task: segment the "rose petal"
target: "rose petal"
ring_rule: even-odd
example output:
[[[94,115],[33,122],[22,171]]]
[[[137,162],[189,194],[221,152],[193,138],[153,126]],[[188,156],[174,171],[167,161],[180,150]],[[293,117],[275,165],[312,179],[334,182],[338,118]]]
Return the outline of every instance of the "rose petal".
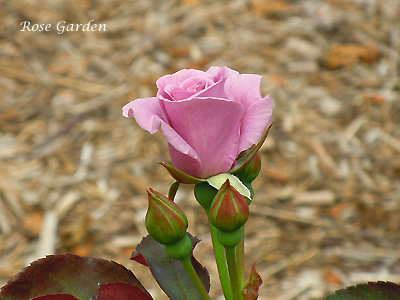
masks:
[[[211,80],[207,78],[200,78],[188,78],[179,86],[171,84],[166,85],[164,89],[165,93],[170,96],[164,99],[173,100],[184,100],[189,98],[192,96],[203,96],[203,93],[208,93],[204,97],[208,97],[209,93],[215,98],[225,98],[224,87],[222,81],[215,83]],[[196,90],[192,89],[193,87],[196,87]],[[201,84],[201,87],[196,86]],[[161,99],[165,97],[160,96]]]
[[[179,151],[170,143],[168,143],[170,157],[172,162],[175,167],[183,172],[188,174],[194,177],[199,178],[201,177],[201,166],[200,161],[194,158],[188,154],[185,154]]]
[[[158,100],[155,96],[151,98],[140,98],[130,102],[123,107],[123,115],[129,118],[134,117],[139,126],[148,131],[152,133],[156,132],[160,127],[163,116]]]
[[[240,74],[236,71],[229,68],[225,66],[221,67],[218,67],[212,66],[205,72],[207,73],[214,76],[214,80],[215,82],[219,81],[223,78],[228,78],[226,77],[234,75],[238,75]]]
[[[212,98],[227,99],[227,97],[225,93],[225,83],[226,79],[222,77],[222,79],[214,84],[215,85],[210,86],[194,95],[193,98]]]
[[[159,90],[157,94],[157,96],[161,96],[164,98],[169,99],[169,98],[168,94],[164,91],[165,87],[170,84],[179,86],[186,79],[192,77],[203,77],[208,78],[212,80],[213,76],[203,71],[192,69],[184,69],[170,75],[166,75],[160,78],[156,81],[156,86],[157,86]]]
[[[178,86],[170,84],[169,84],[165,86],[164,91],[170,96],[166,99],[173,100],[183,100],[188,98],[196,93],[195,91],[188,91]]]
[[[261,136],[263,132],[269,123],[273,108],[272,103],[269,96],[267,96],[259,101],[255,101],[250,107],[248,107],[243,119],[240,130],[241,134],[240,136],[239,153],[244,150],[250,148],[253,144],[257,143]]]
[[[161,128],[164,136],[169,144],[169,146],[171,146],[177,151],[180,153],[190,157],[196,161],[200,164],[200,160],[198,155],[197,154],[189,144],[184,140],[182,136],[177,133],[175,129],[174,129],[168,124],[164,122],[161,122]],[[173,165],[179,169],[180,169],[177,165]],[[186,172],[190,175],[194,175],[188,172]],[[183,169],[180,170],[184,171]],[[195,163],[194,160],[193,163]]]
[[[180,87],[186,90],[191,91],[198,92],[214,84],[214,81],[208,78],[200,77],[193,77],[187,79],[180,84]]]
[[[206,178],[219,173],[227,172],[232,166],[238,154],[239,139],[240,131],[240,123],[245,111],[244,106],[240,103],[223,99],[209,98],[193,98],[187,101],[172,101],[164,100],[164,106],[170,120],[170,125],[176,132],[196,153],[199,159],[201,170],[199,174],[194,174],[187,169],[191,166],[181,160],[181,155],[170,150],[172,162],[175,166],[185,172],[195,177]],[[167,139],[172,148],[180,152],[180,145],[178,140],[171,140]]]
[[[255,102],[261,100],[261,95],[260,91],[261,83],[262,76],[254,74],[241,74],[229,68],[224,66],[225,67],[210,67],[206,72],[215,76],[214,80],[219,80],[219,78],[226,78],[225,89],[226,98],[237,101],[243,104],[247,108],[251,106]]]
[[[238,74],[234,75],[232,74],[227,78],[225,87],[225,91],[228,97],[243,104],[248,109],[253,103],[262,100],[260,89],[262,76],[253,74]]]
[[[171,156],[177,157],[179,152],[179,158],[180,164],[184,164],[190,162],[191,167],[191,171],[197,174],[200,172],[200,165],[199,158],[195,151],[192,148],[182,137],[177,134],[175,130],[163,120],[158,98],[142,98],[129,102],[123,108],[123,115],[129,118],[134,117],[139,126],[153,134],[161,128],[164,136],[169,144],[171,150],[172,146]],[[183,171],[178,165],[174,166]],[[186,172],[192,175],[194,173]]]

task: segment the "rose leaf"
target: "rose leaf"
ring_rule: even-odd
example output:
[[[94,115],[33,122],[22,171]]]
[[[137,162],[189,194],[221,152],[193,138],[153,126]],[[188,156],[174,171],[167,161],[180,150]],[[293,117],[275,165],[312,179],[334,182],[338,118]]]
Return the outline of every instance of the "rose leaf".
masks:
[[[262,283],[262,280],[259,274],[256,272],[255,263],[254,263],[252,267],[249,281],[246,283],[244,288],[242,292],[242,298],[245,300],[256,300],[258,297],[258,291]]]
[[[63,254],[59,255],[51,255],[33,262],[19,273],[4,286],[0,291],[0,300],[23,299],[29,299],[42,296],[54,294],[69,294],[79,299],[90,299],[96,292],[101,284],[106,283],[122,282],[139,288],[140,290],[149,295],[145,289],[131,271],[116,262],[100,259],[88,257],[82,257],[72,254]]]
[[[339,290],[323,299],[325,300],[355,300],[359,299],[368,300],[400,300],[400,285],[390,282],[386,282],[380,281],[378,282],[369,282],[365,284],[360,284],[342,289]]]
[[[201,300],[201,298],[179,260],[171,259],[166,253],[163,245],[158,243],[148,235],[141,242],[133,253],[131,259],[136,261],[146,266],[148,266],[153,276],[164,291],[171,299],[178,300],[184,299]],[[194,258],[192,252],[191,260],[194,268],[207,291],[210,289],[210,278],[207,270]],[[199,241],[199,239],[188,234],[191,239],[193,249]]]
[[[71,295],[67,294],[49,294],[51,295],[47,295],[33,298],[32,300],[77,300],[79,299]]]
[[[142,291],[139,287],[119,282],[117,283],[112,283],[102,284],[99,288],[93,300],[153,300],[146,292]]]

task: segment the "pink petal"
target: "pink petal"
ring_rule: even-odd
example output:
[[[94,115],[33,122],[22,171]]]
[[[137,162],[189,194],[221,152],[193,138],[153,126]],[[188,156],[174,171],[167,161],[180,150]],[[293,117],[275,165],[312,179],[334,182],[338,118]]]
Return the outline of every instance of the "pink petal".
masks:
[[[198,70],[192,69],[184,69],[172,74],[163,76],[156,81],[156,84],[159,90],[157,96],[161,96],[164,98],[169,99],[168,95],[164,90],[166,86],[170,84],[178,86],[188,78],[195,77],[203,77],[207,78],[212,79],[212,75],[206,73],[206,72]]]
[[[261,100],[261,94],[260,89],[262,76],[253,74],[236,74],[228,77],[226,81],[225,90],[229,98],[239,102],[243,104],[246,108],[250,107],[253,103]]]
[[[188,98],[196,93],[195,91],[189,91],[185,90],[182,88],[175,85],[169,84],[170,85],[166,85],[164,89],[164,92],[170,96],[166,99],[173,100],[183,100]]]
[[[187,101],[173,101],[163,100],[165,109],[169,117],[171,126],[176,132],[196,153],[201,166],[201,170],[199,174],[189,174],[195,176],[206,178],[219,173],[226,172],[231,168],[239,152],[238,152],[240,129],[240,123],[245,111],[244,107],[240,103],[228,100],[212,98],[194,98]],[[179,155],[172,150],[171,158],[175,166],[184,172],[189,166],[190,159],[183,164],[180,160]],[[180,152],[183,152],[178,148],[181,147],[179,140],[168,140],[170,146]]]
[[[155,98],[140,98],[130,102],[122,108],[122,113],[124,116],[129,118],[134,117],[139,126],[151,133],[158,131],[160,127],[166,139],[169,143],[174,145],[176,150],[197,160],[198,158],[197,154],[194,151],[176,131],[163,120],[162,114],[158,99],[154,97]]]
[[[164,87],[164,91],[169,97],[164,98],[161,94],[160,97],[169,100],[184,100],[190,98],[191,96],[208,97],[209,95],[215,98],[225,98],[224,86],[225,80],[220,80],[220,82],[215,83],[211,80],[207,78],[201,78],[197,77],[195,78],[189,78],[184,81],[180,86],[169,84]],[[188,90],[192,87],[197,85],[195,84],[202,84],[203,88],[198,87],[198,90]],[[204,92],[206,94],[203,96]]]
[[[223,78],[228,78],[226,77],[234,75],[236,76],[240,74],[236,71],[229,68],[225,66],[221,67],[212,66],[205,72],[214,76],[214,81],[219,81]]]
[[[180,153],[186,156],[188,156],[195,160],[199,162],[200,160],[197,154],[193,149],[184,139],[184,138],[177,133],[176,130],[171,127],[171,126],[164,122],[161,122],[161,127],[163,134],[169,145],[170,146]],[[180,169],[173,159],[172,161],[174,162],[174,166],[183,171],[185,170],[181,169]],[[187,173],[191,175],[193,174],[189,173]]]
[[[195,95],[194,94],[194,98],[212,98],[227,99],[227,97],[225,91],[225,83],[226,79],[222,78],[221,80],[201,91]]]
[[[159,100],[155,97],[150,98],[140,98],[130,102],[123,107],[123,115],[129,118],[134,117],[139,126],[153,134],[155,132],[160,128],[163,117],[162,111],[159,104]]]
[[[263,132],[269,123],[273,108],[272,103],[269,96],[267,96],[259,101],[255,101],[247,110],[244,116],[240,130],[241,131],[239,149],[239,153],[244,150],[248,149],[254,144],[258,142],[261,137]]]
[[[182,152],[177,150],[172,144],[168,143],[170,157],[172,161],[174,166],[185,173],[197,178],[201,178],[201,166],[199,160],[198,160],[187,154],[182,153]]]
[[[187,79],[180,84],[180,87],[186,90],[191,90],[195,92],[198,92],[214,84],[214,81],[210,79],[202,77],[193,77]]]

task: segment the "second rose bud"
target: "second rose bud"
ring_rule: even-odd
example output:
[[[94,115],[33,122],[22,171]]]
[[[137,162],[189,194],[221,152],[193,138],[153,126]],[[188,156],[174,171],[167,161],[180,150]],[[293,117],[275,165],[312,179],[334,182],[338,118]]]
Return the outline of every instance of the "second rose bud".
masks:
[[[235,189],[230,183],[228,178],[221,187],[215,197],[212,204],[210,210],[210,218],[213,225],[220,230],[227,232],[232,232],[240,228],[245,224],[248,219],[249,215],[249,209],[248,204],[246,198]]]

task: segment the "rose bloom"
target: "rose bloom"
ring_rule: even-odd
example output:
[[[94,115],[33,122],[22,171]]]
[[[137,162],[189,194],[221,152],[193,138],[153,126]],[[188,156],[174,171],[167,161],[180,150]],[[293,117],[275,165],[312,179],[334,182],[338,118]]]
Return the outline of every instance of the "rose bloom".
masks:
[[[241,152],[249,148],[258,141],[269,122],[272,112],[272,104],[269,96],[262,98],[260,91],[261,76],[253,74],[241,74],[226,67],[211,67],[206,72],[192,69],[181,70],[171,75],[165,75],[157,80],[158,93],[156,97],[138,99],[130,102],[123,107],[123,116],[128,117],[134,117],[140,126],[151,133],[161,130],[168,143],[170,155],[173,165],[178,169],[197,178],[206,178],[229,171],[236,164],[236,159]]]

